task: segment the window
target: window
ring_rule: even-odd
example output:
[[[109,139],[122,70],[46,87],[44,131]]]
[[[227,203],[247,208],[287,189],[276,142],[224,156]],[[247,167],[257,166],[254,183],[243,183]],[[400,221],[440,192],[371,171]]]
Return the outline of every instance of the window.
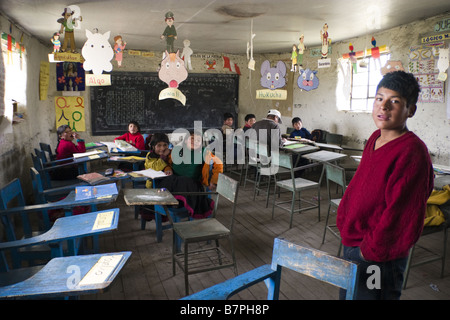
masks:
[[[382,78],[381,69],[387,62],[390,58],[390,54],[382,54],[378,60],[371,57],[367,57],[357,60],[357,72],[353,72],[349,60],[341,61],[340,71],[341,75],[338,83],[338,87],[342,87],[344,92],[342,99],[338,100],[340,105],[339,109],[342,110],[360,112],[371,112],[376,92],[376,88],[379,82]],[[347,63],[347,68],[343,69]],[[348,90],[346,94],[344,93]]]

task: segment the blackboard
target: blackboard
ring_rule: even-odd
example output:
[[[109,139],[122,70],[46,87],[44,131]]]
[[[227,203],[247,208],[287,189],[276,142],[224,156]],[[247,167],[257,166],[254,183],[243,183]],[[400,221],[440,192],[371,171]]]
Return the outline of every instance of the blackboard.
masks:
[[[169,133],[180,128],[190,130],[194,128],[194,121],[202,121],[203,130],[211,128],[221,128],[223,121],[223,113],[230,112],[237,120],[238,105],[239,76],[227,74],[189,74],[187,79],[179,84],[179,89],[186,97],[186,105],[174,99],[159,100],[159,93],[169,86],[160,80],[156,72],[111,72],[111,86],[90,87],[92,135],[120,135],[126,132],[129,121],[137,120],[141,128],[141,133],[165,132]]]

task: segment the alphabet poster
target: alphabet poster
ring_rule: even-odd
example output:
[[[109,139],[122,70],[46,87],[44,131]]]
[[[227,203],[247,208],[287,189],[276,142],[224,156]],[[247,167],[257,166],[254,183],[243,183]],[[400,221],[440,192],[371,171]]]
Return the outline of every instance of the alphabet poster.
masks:
[[[410,48],[410,53],[409,72],[413,73],[417,79],[421,88],[421,91],[419,97],[419,102],[438,103],[444,103],[444,82],[438,79],[439,71],[436,66],[439,58],[439,48],[443,48],[443,43],[438,44],[414,46]]]
[[[83,97],[60,96],[55,98],[56,129],[60,126],[65,124],[70,126],[72,130],[77,132],[86,131],[85,122],[84,101]]]

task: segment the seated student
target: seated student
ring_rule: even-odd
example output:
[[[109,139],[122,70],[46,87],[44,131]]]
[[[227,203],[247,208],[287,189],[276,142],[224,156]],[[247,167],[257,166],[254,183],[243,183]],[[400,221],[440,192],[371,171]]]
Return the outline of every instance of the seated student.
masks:
[[[55,151],[56,153],[56,159],[59,160],[68,158],[72,158],[74,153],[81,153],[86,152],[86,149],[84,140],[80,138],[79,132],[73,132],[69,125],[62,125],[57,129],[58,143]],[[75,179],[79,175],[78,170],[78,166],[74,165],[60,168],[51,172],[51,175],[54,180],[66,180]],[[77,144],[72,143],[75,138]]]
[[[163,133],[156,133],[153,134],[149,144],[150,152],[147,153],[146,158],[144,165],[145,169],[152,169],[158,171],[162,171],[166,173],[166,175],[172,175],[173,171],[169,163],[170,159],[171,150],[169,148],[170,141],[167,135]],[[152,181],[147,179],[146,185],[147,189],[152,187]]]
[[[245,132],[252,127],[252,126],[256,121],[256,116],[253,114],[247,114],[245,117],[245,124],[243,128],[244,133]]]
[[[158,181],[158,187],[165,188],[172,192],[201,192],[206,190],[213,191],[216,189],[219,173],[223,172],[223,164],[219,158],[209,151],[204,152],[202,145],[202,133],[191,133],[185,139],[182,146],[174,147],[171,155],[168,159],[170,165],[173,171],[173,174]],[[212,213],[213,203],[207,196],[190,196],[186,197],[178,195],[176,197],[188,211],[193,218],[203,218],[208,216]]]
[[[144,139],[141,133],[140,132],[140,128],[139,124],[135,121],[130,121],[128,125],[128,132],[123,135],[116,138],[113,140],[121,140],[125,141],[130,144],[136,148],[140,150],[145,150],[145,144]]]
[[[294,130],[295,131],[292,131],[289,137],[292,138],[296,138],[300,137],[303,139],[312,140],[312,136],[310,132],[305,128],[303,126],[302,121],[299,117],[295,117],[292,119],[292,123]]]
[[[231,113],[225,113],[223,118],[224,118],[223,124],[221,129],[223,134],[225,135],[227,134],[227,130],[233,130],[234,117],[233,116]]]

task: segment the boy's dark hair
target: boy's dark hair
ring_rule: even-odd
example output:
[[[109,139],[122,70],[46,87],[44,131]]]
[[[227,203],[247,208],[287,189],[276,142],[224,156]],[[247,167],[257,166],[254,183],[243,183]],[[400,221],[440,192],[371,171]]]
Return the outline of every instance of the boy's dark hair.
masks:
[[[411,105],[416,105],[420,91],[420,87],[416,79],[413,74],[402,71],[395,71],[386,74],[379,83],[377,87],[377,92],[381,88],[386,88],[397,92],[403,97],[407,100],[407,108]]]
[[[171,144],[170,143],[168,136],[164,133],[154,133],[152,136],[150,143],[150,150],[153,150],[154,146],[158,143],[161,142],[166,142],[167,144]]]
[[[224,113],[223,119],[226,120],[229,118],[233,118],[234,121],[234,116],[230,113]]]
[[[253,114],[247,114],[245,117],[245,122],[246,122],[251,119],[254,118],[255,118],[257,117]]]
[[[294,117],[292,120],[292,125],[293,125],[298,122],[302,122],[301,118],[297,117]]]

